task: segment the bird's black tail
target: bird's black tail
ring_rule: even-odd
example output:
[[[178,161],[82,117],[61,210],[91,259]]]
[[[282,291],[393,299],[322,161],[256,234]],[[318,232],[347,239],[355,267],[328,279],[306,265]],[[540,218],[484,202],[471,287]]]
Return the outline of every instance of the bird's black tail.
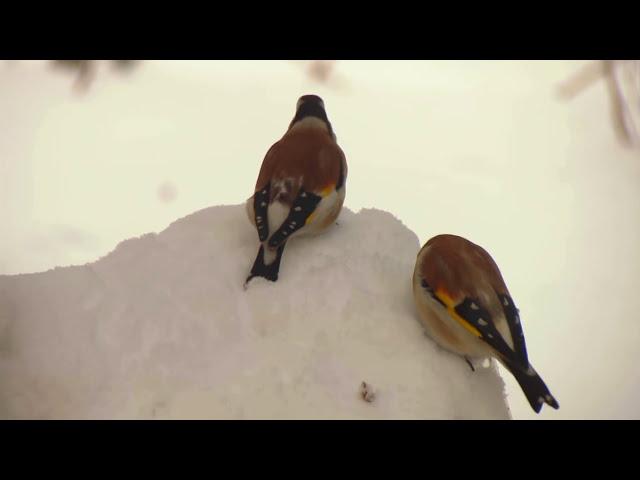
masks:
[[[281,260],[285,245],[283,242],[277,249],[275,253],[275,258],[270,264],[265,264],[265,256],[264,245],[261,245],[253,265],[250,275],[246,278],[245,286],[255,277],[262,277],[273,282],[277,281]]]
[[[553,396],[544,382],[530,364],[529,369],[525,371],[518,367],[513,365],[509,362],[502,362],[505,366],[512,374],[522,389],[528,401],[535,412],[539,413],[544,402],[555,409],[559,409],[559,404]]]

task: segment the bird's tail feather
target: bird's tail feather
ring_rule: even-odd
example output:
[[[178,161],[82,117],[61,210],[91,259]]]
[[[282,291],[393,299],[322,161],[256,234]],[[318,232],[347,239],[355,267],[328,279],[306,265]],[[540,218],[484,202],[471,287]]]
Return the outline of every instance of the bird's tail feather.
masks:
[[[266,262],[264,245],[261,245],[255,260],[250,274],[247,278],[245,285],[255,277],[262,277],[273,282],[277,281],[281,260],[285,245],[283,242],[277,249],[275,253],[275,259],[268,263]]]
[[[513,375],[523,391],[528,401],[535,412],[539,413],[544,402],[555,409],[559,409],[559,404],[553,396],[544,382],[530,364],[528,370],[524,370],[507,361],[503,361],[504,365]]]

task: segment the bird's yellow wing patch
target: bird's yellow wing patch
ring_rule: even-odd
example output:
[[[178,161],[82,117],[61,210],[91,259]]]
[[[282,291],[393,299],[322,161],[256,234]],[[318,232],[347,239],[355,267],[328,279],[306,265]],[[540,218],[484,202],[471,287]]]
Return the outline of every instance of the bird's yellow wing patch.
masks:
[[[310,223],[312,222],[315,215],[315,212],[314,212],[310,214],[305,221],[305,225]]]
[[[455,311],[455,302],[451,297],[445,290],[441,289],[437,289],[434,294],[445,306],[450,316],[456,320],[459,323],[468,331],[472,334],[477,337],[482,337],[482,335],[478,329],[477,329],[462,317]]]
[[[325,197],[332,193],[335,189],[335,184],[330,184],[320,191],[320,195],[321,197]]]
[[[319,192],[319,196],[324,198],[325,197],[331,194],[335,189],[335,184],[330,184],[324,188]],[[316,212],[312,212],[307,218],[304,224],[308,224],[312,222],[314,218]]]

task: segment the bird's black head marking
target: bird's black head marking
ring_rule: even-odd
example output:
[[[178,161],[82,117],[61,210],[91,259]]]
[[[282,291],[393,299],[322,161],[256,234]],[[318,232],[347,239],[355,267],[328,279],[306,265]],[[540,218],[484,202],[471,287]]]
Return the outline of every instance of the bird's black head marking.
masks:
[[[318,95],[304,95],[299,98],[296,107],[296,113],[289,127],[306,118],[313,117],[319,119],[325,123],[329,132],[333,135],[333,132],[331,124],[328,119],[325,109],[323,100]]]

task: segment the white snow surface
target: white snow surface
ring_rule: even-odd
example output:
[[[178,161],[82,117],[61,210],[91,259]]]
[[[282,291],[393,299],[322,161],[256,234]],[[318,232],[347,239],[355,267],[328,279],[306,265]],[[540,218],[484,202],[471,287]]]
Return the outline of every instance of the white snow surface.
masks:
[[[510,419],[503,383],[494,361],[471,372],[464,360],[437,347],[424,333],[415,313],[410,282],[419,245],[418,237],[390,213],[368,208],[355,213],[344,207],[337,225],[319,237],[292,239],[285,249],[278,283],[254,279],[246,292],[242,287],[258,248],[257,234],[248,221],[243,205],[208,207],[175,222],[164,231],[121,242],[113,252],[95,262],[80,266],[57,268],[42,273],[0,276],[0,418],[102,419]],[[371,403],[362,399],[362,381],[376,392]]]

